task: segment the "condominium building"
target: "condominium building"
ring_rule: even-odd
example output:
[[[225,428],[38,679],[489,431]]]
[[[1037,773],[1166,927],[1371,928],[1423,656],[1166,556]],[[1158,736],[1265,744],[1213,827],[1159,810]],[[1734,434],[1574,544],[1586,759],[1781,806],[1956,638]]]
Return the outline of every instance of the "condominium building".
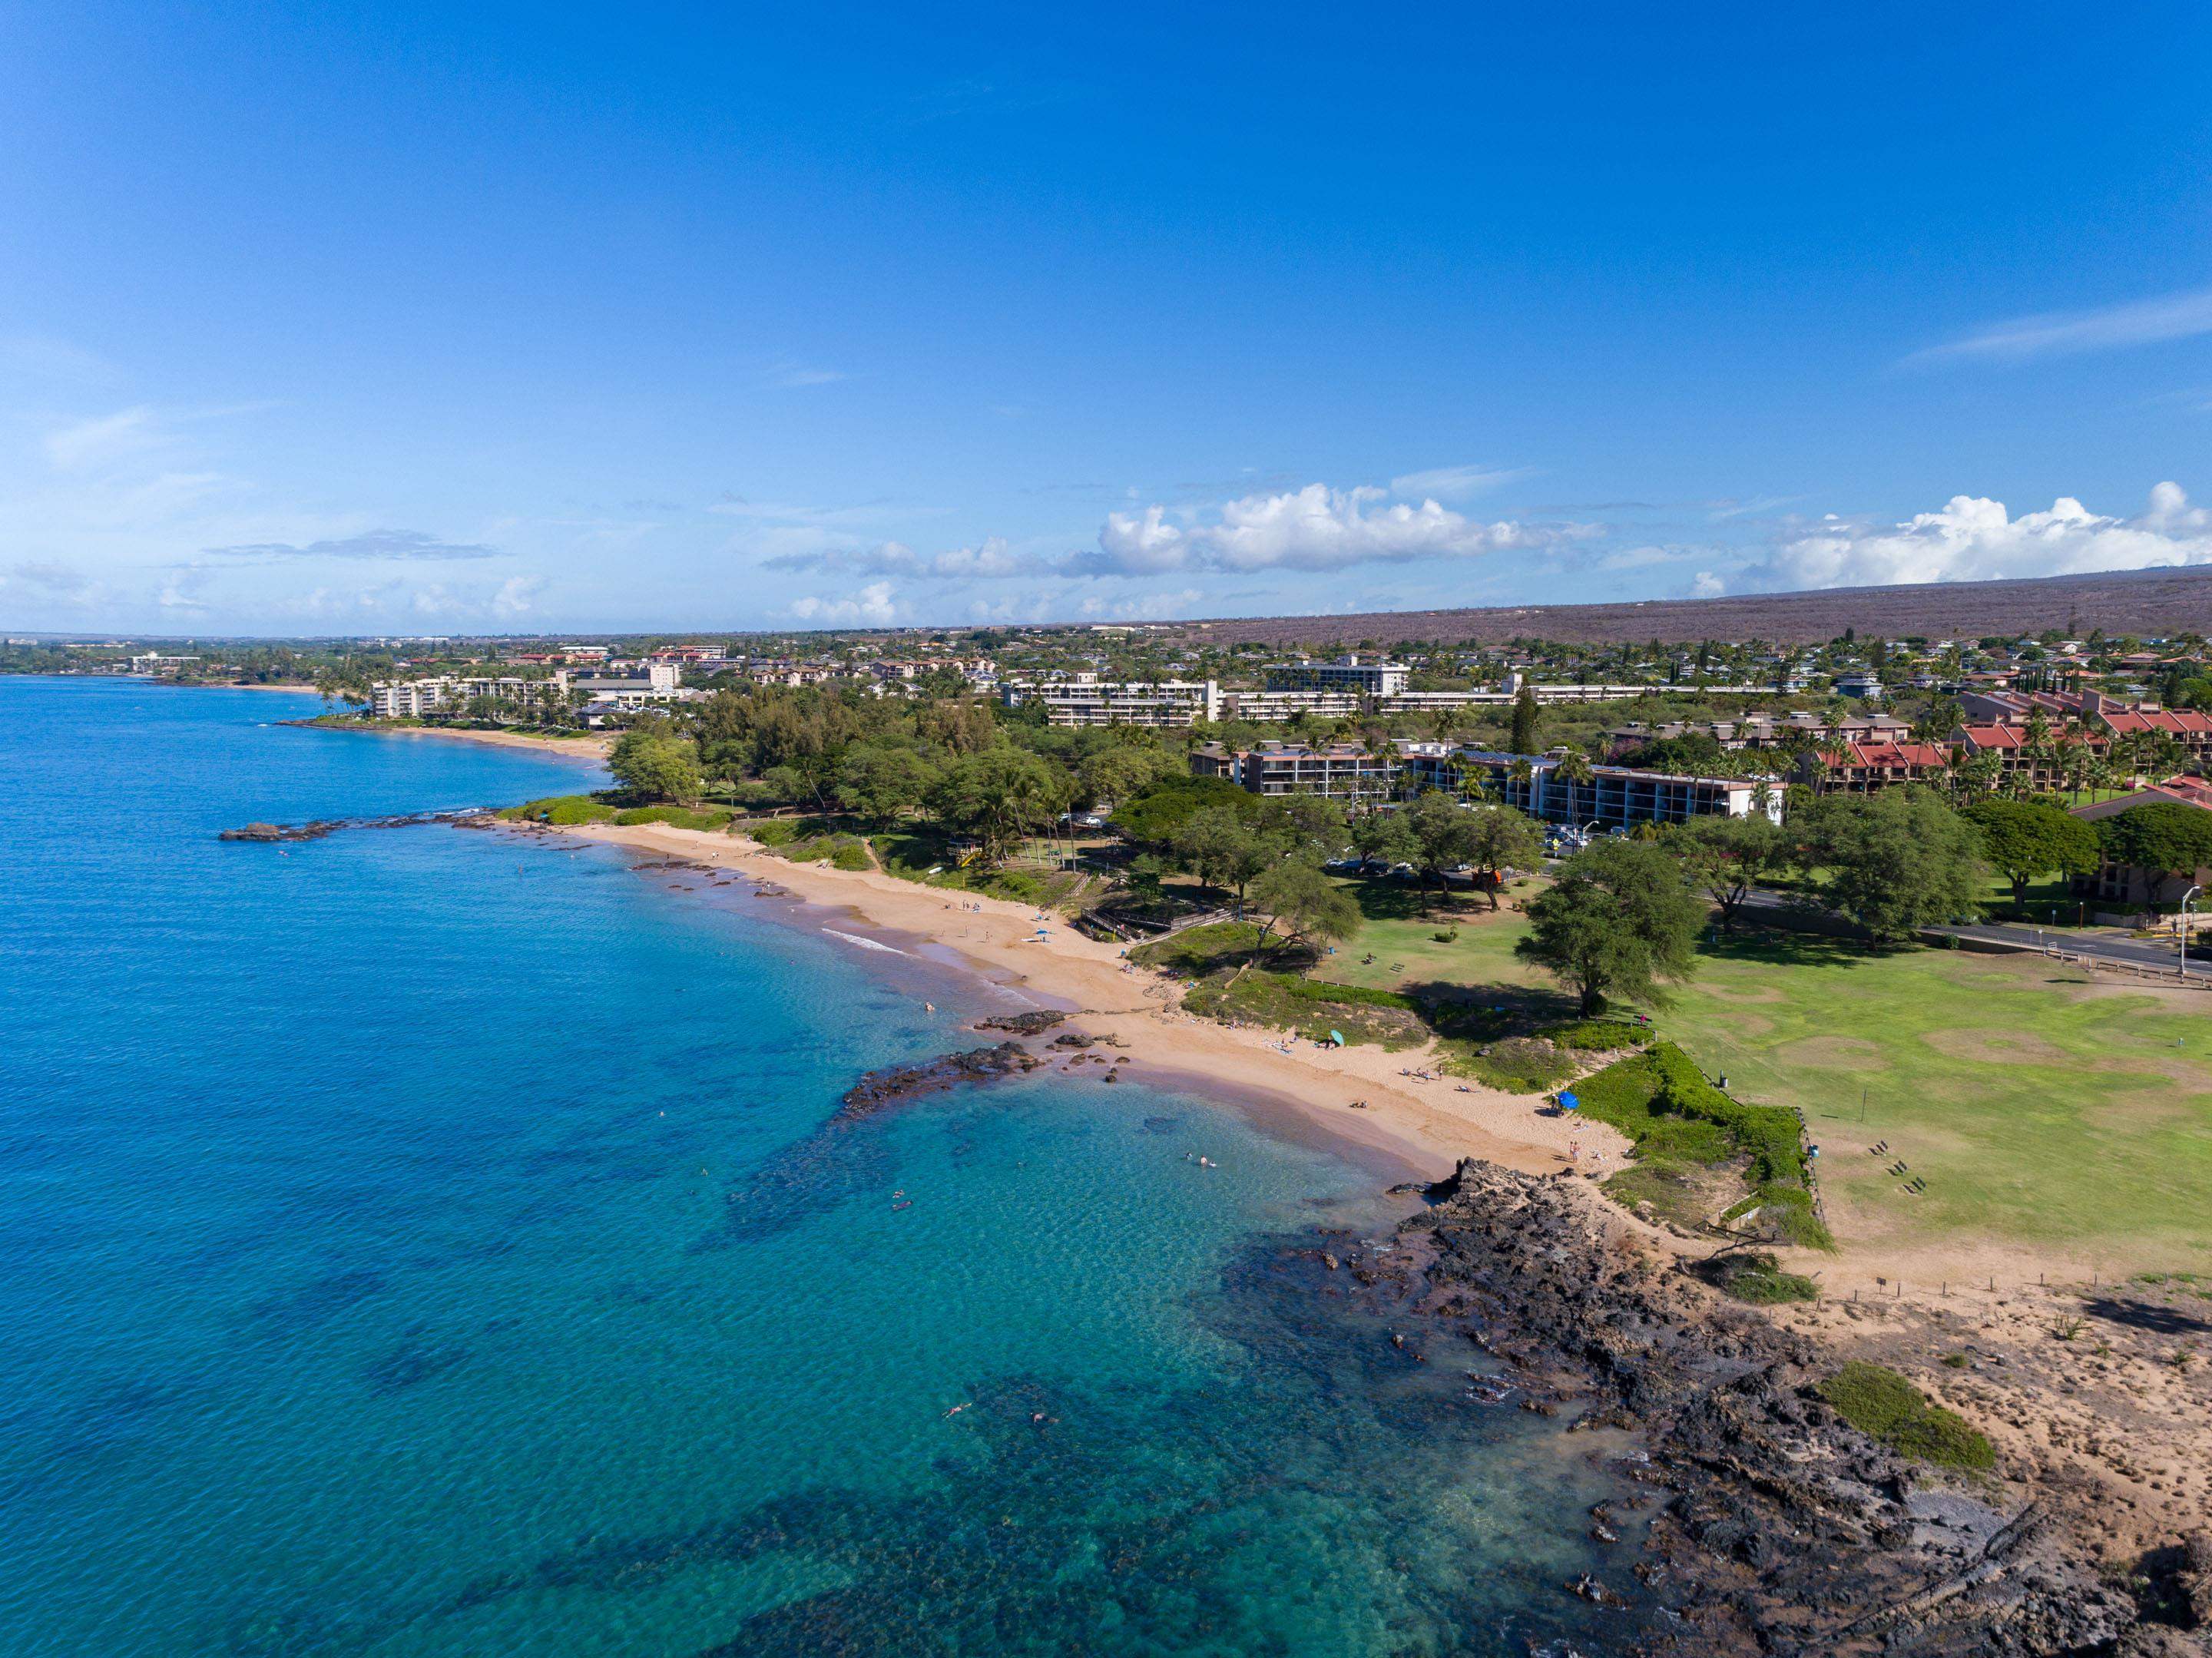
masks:
[[[1121,725],[1163,727],[1186,726],[1221,718],[1222,694],[1216,681],[1109,682],[1086,672],[1050,680],[1007,682],[1000,687],[1001,701],[1007,707],[1041,706],[1052,726],[1080,727]]]
[[[416,718],[461,713],[471,702],[483,698],[505,706],[527,708],[559,700],[565,695],[564,675],[550,678],[444,676],[376,683],[370,689],[370,712],[379,718]]]
[[[1329,719],[1349,718],[1361,714],[1364,699],[1354,692],[1310,689],[1291,690],[1231,690],[1221,692],[1222,718],[1271,723],[1285,721],[1303,713],[1311,718]]]
[[[1385,697],[1404,691],[1411,671],[1406,665],[1352,654],[1325,663],[1302,657],[1290,663],[1269,667],[1266,674],[1267,688],[1272,691],[1317,690],[1340,692],[1357,696]]]
[[[1269,740],[1248,750],[1232,750],[1214,743],[1193,750],[1188,763],[1194,775],[1218,777],[1236,783],[1251,793],[1267,796],[1307,794],[1346,800],[1384,799],[1399,792],[1401,764],[1395,753],[1376,753],[1359,744],[1340,744],[1318,746]]]
[[[1834,718],[1804,712],[1775,714],[1762,712],[1746,714],[1734,720],[1628,722],[1600,733],[1610,756],[1622,759],[1654,742],[1689,738],[1710,738],[1723,750],[1768,749],[1804,743],[1890,743],[1905,739],[1911,729],[1907,722],[1888,714]]]
[[[1576,781],[1559,776],[1561,756],[1526,756],[1471,748],[1456,748],[1444,754],[1408,754],[1406,763],[1417,787],[1457,789],[1476,784],[1493,799],[1540,820],[1578,828],[1629,829],[1648,823],[1663,825],[1706,815],[1747,817],[1758,811],[1779,823],[1783,807],[1784,788],[1779,778],[1744,780],[1705,777],[1613,765],[1593,765],[1589,781]]]

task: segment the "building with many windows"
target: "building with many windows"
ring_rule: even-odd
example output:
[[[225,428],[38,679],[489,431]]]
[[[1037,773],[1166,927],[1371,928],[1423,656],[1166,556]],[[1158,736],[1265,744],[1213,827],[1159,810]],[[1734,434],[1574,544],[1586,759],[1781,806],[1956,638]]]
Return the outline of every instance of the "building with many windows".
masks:
[[[1361,713],[1364,699],[1353,692],[1322,690],[1228,690],[1221,692],[1222,719],[1273,723],[1285,721],[1301,714],[1317,719],[1350,718]]]
[[[1405,690],[1411,671],[1407,665],[1385,659],[1365,659],[1353,653],[1326,663],[1302,657],[1291,663],[1269,667],[1265,675],[1268,691],[1320,690],[1338,692],[1355,696],[1387,697]]]
[[[1405,762],[1416,786],[1460,790],[1476,786],[1491,798],[1545,822],[1598,831],[1633,829],[1644,823],[1668,824],[1711,814],[1746,817],[1758,811],[1779,823],[1784,802],[1783,780],[1711,778],[1613,765],[1592,765],[1588,782],[1560,776],[1561,755],[1534,756],[1464,747],[1437,752],[1409,752]]]
[[[1216,681],[1109,682],[1086,672],[1052,680],[1006,682],[1000,688],[1001,701],[1006,707],[1036,706],[1043,708],[1049,723],[1057,726],[1097,726],[1121,725],[1165,727],[1186,726],[1221,718],[1222,694]]]
[[[1396,753],[1377,753],[1354,743],[1318,746],[1270,740],[1247,750],[1232,750],[1215,743],[1192,751],[1188,763],[1194,775],[1220,777],[1261,796],[1305,794],[1351,801],[1385,799],[1400,792],[1401,763]]]

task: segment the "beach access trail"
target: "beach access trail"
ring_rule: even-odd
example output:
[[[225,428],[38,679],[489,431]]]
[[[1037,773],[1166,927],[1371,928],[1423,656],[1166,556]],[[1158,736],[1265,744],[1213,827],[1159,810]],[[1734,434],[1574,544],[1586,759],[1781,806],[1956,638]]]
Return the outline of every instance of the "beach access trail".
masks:
[[[1627,1143],[1607,1127],[1540,1113],[1540,1098],[1400,1075],[1425,1065],[1420,1053],[1368,1047],[1327,1048],[1269,1029],[1230,1027],[1182,1011],[1179,988],[1157,973],[1125,962],[1121,945],[1090,939],[1036,907],[920,884],[874,871],[848,871],[782,859],[744,837],[652,824],[621,826],[600,823],[562,829],[560,834],[750,873],[811,904],[844,908],[861,922],[948,950],[988,979],[1071,1011],[1073,1029],[1119,1040],[1142,1078],[1170,1085],[1177,1079],[1280,1103],[1328,1135],[1389,1156],[1424,1179],[1443,1178],[1464,1157],[1477,1157],[1524,1173],[1549,1174],[1571,1164],[1619,1169]]]

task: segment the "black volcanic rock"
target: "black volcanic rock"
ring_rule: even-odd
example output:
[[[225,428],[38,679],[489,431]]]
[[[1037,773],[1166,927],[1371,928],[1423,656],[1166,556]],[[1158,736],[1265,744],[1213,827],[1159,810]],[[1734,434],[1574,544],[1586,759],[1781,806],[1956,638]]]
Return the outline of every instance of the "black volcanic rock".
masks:
[[[2052,1493],[2021,1506],[1993,1485],[1958,1490],[1843,1423],[1815,1392],[1838,1361],[1804,1337],[1717,1301],[1687,1275],[1620,1242],[1592,1203],[1570,1187],[1469,1159],[1427,1193],[1434,1206],[1401,1223],[1394,1258],[1352,1275],[1379,1297],[1421,1313],[1502,1361],[1535,1406],[1580,1405],[1582,1424],[1637,1429],[1646,1450],[1618,1470],[1661,1499],[1633,1572],[1671,1615],[1636,1651],[1717,1658],[1765,1653],[1965,1655],[2151,1655],[2173,1650],[2072,1534]]]
[[[894,1066],[868,1073],[843,1096],[839,1115],[848,1120],[865,1116],[910,1099],[963,1084],[990,1081],[1036,1069],[1044,1063],[1012,1041],[948,1054],[918,1064]]]
[[[1066,1012],[1040,1010],[1013,1014],[989,1016],[975,1021],[972,1028],[981,1031],[997,1030],[1020,1035],[1034,1035],[1060,1024],[1069,1017]]]

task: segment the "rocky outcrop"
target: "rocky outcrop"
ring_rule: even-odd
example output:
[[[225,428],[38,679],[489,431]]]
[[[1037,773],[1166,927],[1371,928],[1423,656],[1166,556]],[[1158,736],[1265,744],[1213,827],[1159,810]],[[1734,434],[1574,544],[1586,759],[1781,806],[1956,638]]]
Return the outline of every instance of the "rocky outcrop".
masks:
[[[975,1021],[972,1028],[982,1031],[1001,1031],[1024,1036],[1038,1035],[1065,1022],[1069,1016],[1063,1011],[1041,1010],[1012,1014],[989,1016]]]
[[[264,843],[317,841],[343,829],[411,827],[431,823],[448,823],[464,827],[475,827],[495,821],[495,815],[483,808],[403,814],[379,817],[316,820],[292,826],[258,822],[219,832],[221,841]]]
[[[1033,1071],[1045,1063],[1011,1040],[997,1045],[949,1054],[919,1064],[893,1066],[868,1073],[843,1096],[839,1115],[849,1120],[867,1115],[908,1100],[964,1084],[991,1081]]]
[[[1718,1301],[1684,1273],[1660,1263],[1567,1183],[1467,1160],[1399,1230],[1396,1262],[1373,1281],[1502,1361],[1537,1411],[1577,1409],[1581,1425],[1634,1428],[1644,1451],[1617,1469],[1646,1494],[1631,1503],[1650,1511],[1639,1558],[1624,1558],[1620,1578],[1566,1586],[1584,1598],[1655,1601],[1665,1610],[1638,1649],[1656,1654],[2123,1655],[2168,1652],[2171,1632],[2148,1625],[2050,1508],[2006,1497],[1996,1484],[1956,1490],[1840,1421],[1815,1390],[1835,1364],[1806,1339]]]

